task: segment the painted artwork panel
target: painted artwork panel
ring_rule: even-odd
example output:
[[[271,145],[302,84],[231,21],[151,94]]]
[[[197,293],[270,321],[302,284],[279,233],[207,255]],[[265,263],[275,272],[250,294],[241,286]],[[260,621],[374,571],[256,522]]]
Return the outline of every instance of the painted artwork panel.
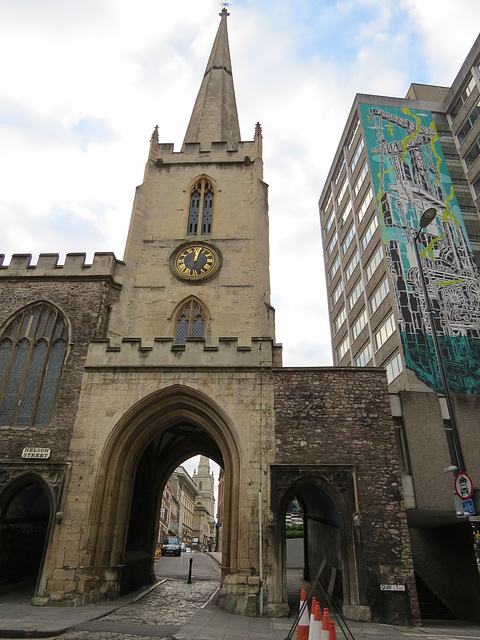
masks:
[[[480,393],[480,274],[475,262],[465,227],[431,112],[427,110],[369,105],[359,105],[374,187],[378,213],[385,245],[398,323],[407,367],[413,370],[419,379],[438,392],[444,391],[437,360],[432,327],[435,332],[450,392],[467,393]],[[426,209],[433,209],[433,221],[423,229],[419,228],[420,218]],[[421,271],[416,258],[415,244],[417,248]]]

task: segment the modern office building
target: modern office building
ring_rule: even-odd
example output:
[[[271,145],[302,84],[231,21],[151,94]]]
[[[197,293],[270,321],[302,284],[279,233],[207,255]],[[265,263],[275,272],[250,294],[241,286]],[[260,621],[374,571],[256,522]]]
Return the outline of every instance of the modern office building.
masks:
[[[403,478],[403,486],[418,587],[421,579],[458,615],[464,615],[453,577],[463,570],[472,578],[472,593],[479,593],[470,525],[462,510],[467,509],[460,499],[455,503],[453,475],[441,471],[450,467],[462,467],[480,486],[480,268],[480,41],[478,37],[451,87],[412,84],[405,98],[358,94],[355,99],[319,201],[334,366],[373,366],[386,368]],[[420,217],[428,209],[431,222],[420,229]],[[436,352],[442,356],[438,367]]]

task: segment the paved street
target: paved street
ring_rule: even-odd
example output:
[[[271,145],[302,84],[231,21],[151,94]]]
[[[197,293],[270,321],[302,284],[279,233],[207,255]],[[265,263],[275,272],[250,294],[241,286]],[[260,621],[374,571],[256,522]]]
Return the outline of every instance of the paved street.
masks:
[[[72,608],[31,607],[29,595],[13,595],[0,597],[0,638],[39,637],[61,640],[186,640],[285,640],[291,627],[293,619],[250,618],[228,614],[214,604],[219,580],[200,580],[194,577],[189,585],[184,577],[180,579],[165,578],[145,592],[140,592],[135,599],[132,595],[115,602]],[[343,640],[480,640],[480,625],[456,621],[449,622],[433,621],[416,628],[402,628],[386,625],[349,622],[349,631],[346,637],[337,623],[337,639]],[[176,562],[164,562],[164,569],[168,565],[170,570],[184,571],[188,564],[178,558],[165,558]],[[64,633],[46,633],[47,629],[52,630],[71,629]],[[6,635],[1,629],[16,630],[10,635]],[[291,580],[300,580],[301,572],[295,577],[292,572]],[[195,559],[200,558],[203,554],[196,554]]]
[[[192,579],[197,580],[209,580],[220,581],[220,571],[219,564],[208,553],[182,553],[181,557],[174,557],[168,556],[159,558],[155,565],[155,573],[158,579],[167,578],[187,579],[189,574],[190,562],[192,565]]]

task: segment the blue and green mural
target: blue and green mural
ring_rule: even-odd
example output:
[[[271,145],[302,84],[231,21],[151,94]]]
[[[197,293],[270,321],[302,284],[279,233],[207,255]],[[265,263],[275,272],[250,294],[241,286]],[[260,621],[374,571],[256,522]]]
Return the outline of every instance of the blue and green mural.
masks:
[[[434,311],[434,322],[443,357],[450,390],[459,393],[480,393],[480,274],[476,265],[431,112],[424,110],[367,105],[359,105],[387,258],[406,364],[426,384],[440,392],[442,388],[432,337],[432,329],[413,248],[416,241],[419,250],[431,305]],[[437,217],[425,230],[419,230],[419,223],[422,212],[431,207],[437,210]]]

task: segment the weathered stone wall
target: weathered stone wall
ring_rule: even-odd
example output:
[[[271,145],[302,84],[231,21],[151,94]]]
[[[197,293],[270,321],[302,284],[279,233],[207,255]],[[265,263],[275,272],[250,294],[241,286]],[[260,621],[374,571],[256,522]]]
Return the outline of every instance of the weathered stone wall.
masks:
[[[79,399],[86,357],[90,340],[95,337],[104,337],[107,327],[109,310],[113,300],[117,295],[117,289],[109,279],[46,279],[36,276],[18,279],[14,278],[8,279],[3,271],[0,289],[0,328],[16,312],[26,305],[40,301],[47,301],[59,307],[65,314],[71,326],[71,342],[57,392],[57,398],[51,423],[47,428],[0,427],[2,445],[0,453],[0,458],[14,461],[21,460],[22,449],[27,446],[52,448],[51,462],[66,460],[68,452]]]
[[[354,514],[359,535],[363,543],[363,554],[367,601],[371,606],[373,619],[379,619],[391,606],[391,618],[407,613],[397,594],[386,593],[381,597],[380,584],[405,583],[411,595],[411,608],[414,615],[417,609],[415,586],[407,523],[401,488],[401,479],[385,374],[381,369],[303,369],[280,369],[275,375],[276,463],[315,465],[350,464],[355,466],[356,483],[358,494],[358,513]]]

